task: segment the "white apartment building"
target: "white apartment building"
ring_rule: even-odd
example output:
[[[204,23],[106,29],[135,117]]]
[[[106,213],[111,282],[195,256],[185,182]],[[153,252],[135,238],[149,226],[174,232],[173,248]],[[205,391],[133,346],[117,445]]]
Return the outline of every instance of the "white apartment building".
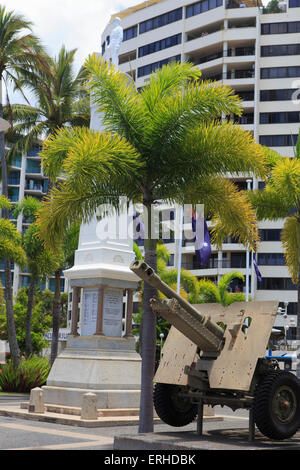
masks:
[[[31,196],[40,200],[46,195],[48,188],[48,179],[44,174],[41,166],[40,147],[37,145],[30,150],[27,154],[21,154],[15,157],[11,163],[8,176],[8,196],[12,203],[17,203],[27,196]],[[18,265],[12,263],[13,289],[13,296],[17,294],[19,288],[28,286],[30,281],[30,275],[26,269],[22,271]],[[25,217],[21,215],[16,220],[11,213],[10,219],[16,224],[19,231],[23,233],[30,224],[30,223]],[[55,280],[54,277],[39,285],[42,290],[46,288],[54,292],[55,286]],[[4,261],[2,260],[0,266],[0,273],[2,286],[5,286],[4,277]],[[61,279],[61,291],[65,291],[65,278]]]
[[[257,141],[277,151],[285,156],[293,156],[299,129],[300,106],[294,99],[300,86],[300,0],[287,0],[280,3],[280,13],[265,14],[257,0],[204,0],[193,2],[189,0],[150,0],[116,14],[122,21],[124,36],[119,55],[120,69],[132,76],[138,90],[146,84],[151,72],[171,61],[191,61],[198,65],[204,78],[219,80],[233,88],[243,100],[244,114],[238,121],[241,126],[252,132]],[[261,242],[258,248],[257,259],[263,282],[258,284],[252,263],[250,269],[250,296],[256,300],[278,300],[282,307],[287,306],[288,320],[279,315],[277,319],[277,326],[289,325],[289,339],[295,338],[297,292],[285,264],[280,237],[283,220],[275,222],[265,221],[259,223]],[[183,266],[189,269],[199,278],[206,277],[217,281],[221,275],[234,269],[246,274],[246,248],[233,240],[227,239],[220,252],[213,248],[211,260],[206,268],[197,266],[193,243],[183,242],[182,255]],[[102,54],[105,53],[112,27],[111,21],[102,34]],[[240,189],[247,189],[247,177],[234,179]],[[262,182],[250,176],[252,188],[263,188]],[[175,243],[168,243],[168,248],[174,256],[176,250]]]

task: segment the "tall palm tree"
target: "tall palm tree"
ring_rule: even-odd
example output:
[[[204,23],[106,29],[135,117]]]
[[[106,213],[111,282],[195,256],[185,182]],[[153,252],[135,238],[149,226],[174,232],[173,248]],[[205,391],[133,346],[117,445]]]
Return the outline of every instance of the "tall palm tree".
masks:
[[[228,234],[238,235],[242,243],[253,245],[257,240],[256,218],[254,212],[242,193],[237,191],[225,177],[229,173],[254,171],[258,175],[264,175],[264,152],[248,132],[235,125],[219,122],[222,114],[241,113],[241,103],[229,88],[219,84],[200,81],[201,73],[198,68],[188,63],[172,63],[151,75],[147,84],[139,93],[130,78],[100,57],[92,56],[85,62],[89,75],[89,89],[103,117],[103,123],[107,130],[101,133],[82,128],[62,129],[45,142],[42,154],[44,170],[49,174],[64,171],[67,177],[61,185],[53,189],[38,219],[45,239],[54,246],[58,239],[62,237],[67,223],[75,220],[88,221],[103,202],[118,207],[119,196],[126,196],[130,201],[143,203],[147,216],[145,224],[151,234],[153,204],[160,200],[184,203],[202,203],[207,205],[207,214],[212,216],[215,227],[213,237],[219,242]],[[143,298],[143,314],[142,373],[139,432],[149,432],[153,431],[153,404],[152,399],[156,338],[155,317],[150,306],[150,299],[156,295],[156,291],[145,282]],[[145,261],[156,270],[156,250],[157,240],[150,237],[144,240]]]
[[[7,11],[5,7],[0,6],[0,106],[0,118],[3,118],[3,83],[7,84],[12,83],[14,87],[22,92],[20,84],[20,77],[23,72],[27,72],[33,66],[37,69],[43,61],[43,50],[36,36],[32,35],[32,23],[28,21],[21,15],[17,14],[12,11]],[[8,256],[5,260],[5,281],[6,311],[9,319],[8,324],[8,329],[13,323],[13,303],[11,273],[11,262]],[[5,143],[4,132],[0,132],[0,145],[1,161],[2,183],[2,194],[8,197],[7,162],[5,148]],[[14,334],[11,330],[9,337],[11,342],[10,346],[12,355],[17,363],[19,351],[16,338],[12,339]],[[8,210],[4,208],[2,212],[3,217],[8,218],[9,214]]]
[[[296,332],[297,348],[297,376],[300,377],[300,352],[299,348],[300,342],[300,132],[295,151],[295,157],[291,158],[282,156],[272,151],[269,167],[269,177],[266,185],[263,191],[258,190],[249,192],[248,197],[256,211],[258,220],[272,220],[285,219],[281,235],[281,239],[286,262],[293,282],[297,285],[298,296],[297,313],[297,328]]]
[[[14,123],[14,132],[11,137],[14,144],[9,154],[9,159],[21,151],[26,152],[31,149],[34,144],[53,134],[58,130],[66,126],[89,126],[90,114],[89,97],[82,85],[87,72],[83,68],[76,74],[74,68],[74,57],[76,53],[76,49],[68,51],[62,46],[57,57],[53,58],[47,56],[45,66],[23,72],[20,83],[25,89],[30,91],[36,102],[34,106],[26,104],[17,104],[10,106]],[[59,319],[61,306],[60,295],[61,267],[55,271],[55,287],[53,307],[53,330],[51,358],[53,362],[57,354]],[[50,187],[56,183],[56,179],[50,174]]]
[[[13,212],[16,219],[22,213],[31,223],[23,237],[23,247],[27,257],[27,265],[30,275],[25,331],[25,336],[26,352],[28,356],[32,354],[33,350],[31,336],[31,328],[32,312],[34,304],[34,297],[36,288],[39,281],[52,275],[60,266],[64,257],[61,249],[55,252],[45,249],[44,245],[38,236],[38,228],[35,222],[41,202],[37,199],[32,197],[25,198],[17,204]]]
[[[0,259],[8,259],[24,268],[26,264],[26,255],[22,247],[22,238],[15,225],[9,220],[5,218],[0,218]],[[16,334],[16,329],[14,315],[10,315],[8,310],[7,293],[6,294],[6,310],[7,326],[8,340],[10,348],[11,357],[14,364],[16,367],[18,365],[20,357],[20,352]],[[8,211],[12,209],[12,205],[6,196],[0,195],[0,209]]]

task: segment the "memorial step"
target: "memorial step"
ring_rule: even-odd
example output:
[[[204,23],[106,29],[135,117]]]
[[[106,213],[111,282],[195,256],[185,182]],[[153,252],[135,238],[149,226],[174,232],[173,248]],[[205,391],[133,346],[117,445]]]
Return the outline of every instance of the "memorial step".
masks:
[[[139,416],[139,408],[123,408],[121,409],[98,409],[98,417],[107,417],[128,416]],[[61,405],[49,404],[45,403],[45,411],[55,413],[63,414],[81,416],[81,407],[73,407]],[[23,409],[28,409],[29,402],[22,402],[20,407]]]

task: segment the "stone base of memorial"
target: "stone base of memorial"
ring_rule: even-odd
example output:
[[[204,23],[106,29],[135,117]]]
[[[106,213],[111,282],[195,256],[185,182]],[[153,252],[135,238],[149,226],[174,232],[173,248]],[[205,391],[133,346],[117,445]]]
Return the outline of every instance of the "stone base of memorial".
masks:
[[[135,339],[132,333],[133,296],[138,286],[138,279],[129,267],[134,257],[131,240],[119,241],[99,241],[95,235],[98,221],[94,219],[89,225],[81,227],[79,246],[75,254],[75,262],[72,268],[64,272],[72,292],[71,334],[67,338],[66,348],[58,355],[52,367],[46,384],[43,388],[45,396],[45,403],[77,407],[82,405],[83,395],[88,392],[96,393],[98,400],[98,408],[139,408],[141,380],[141,357],[136,351]],[[122,221],[122,214],[117,218]]]
[[[47,383],[43,388],[45,395],[45,403],[76,407],[81,407],[84,394],[91,391],[97,395],[99,409],[124,408],[138,408],[140,397],[140,380],[141,358],[135,351],[135,341],[134,337],[124,338],[117,338],[101,336],[81,336],[75,337],[69,336],[67,340],[67,346],[57,358],[51,370]]]

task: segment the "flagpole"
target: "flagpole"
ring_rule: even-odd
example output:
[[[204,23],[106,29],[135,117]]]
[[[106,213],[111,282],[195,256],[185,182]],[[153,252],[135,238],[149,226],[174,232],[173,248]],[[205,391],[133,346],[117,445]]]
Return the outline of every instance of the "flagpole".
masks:
[[[179,232],[179,242],[178,253],[177,272],[177,294],[180,295],[180,283],[181,273],[181,269],[182,259],[181,261],[182,255],[182,249],[183,229],[183,206],[181,206],[180,209],[180,213]]]
[[[249,279],[250,261],[250,256],[249,247],[247,247],[246,256],[246,293],[245,297],[246,302],[249,302]],[[251,190],[251,186],[252,180],[250,179],[248,179],[246,180],[247,184],[247,189],[248,191]]]

